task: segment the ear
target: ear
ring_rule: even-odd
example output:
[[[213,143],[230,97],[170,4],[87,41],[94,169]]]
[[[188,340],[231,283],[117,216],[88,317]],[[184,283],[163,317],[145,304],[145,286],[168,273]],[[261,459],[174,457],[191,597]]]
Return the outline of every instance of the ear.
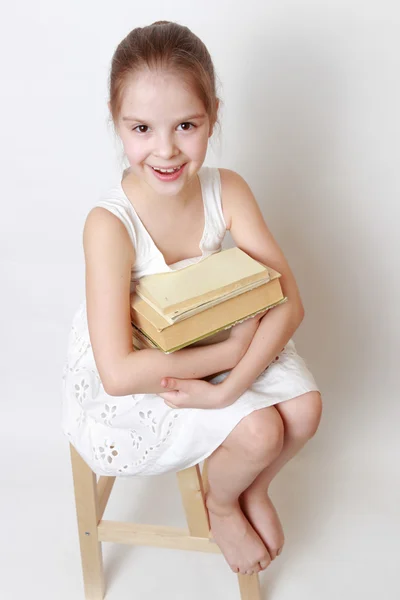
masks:
[[[215,124],[215,122],[212,124],[210,124],[209,131],[209,136],[207,137],[211,137],[212,136]]]

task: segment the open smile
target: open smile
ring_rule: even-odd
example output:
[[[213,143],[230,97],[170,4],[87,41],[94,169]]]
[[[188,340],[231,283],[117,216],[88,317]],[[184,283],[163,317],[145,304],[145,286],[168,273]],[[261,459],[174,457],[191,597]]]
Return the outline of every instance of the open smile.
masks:
[[[173,168],[164,169],[160,167],[156,167],[150,166],[153,173],[159,180],[164,181],[174,181],[178,179],[182,173],[186,164],[186,163]]]

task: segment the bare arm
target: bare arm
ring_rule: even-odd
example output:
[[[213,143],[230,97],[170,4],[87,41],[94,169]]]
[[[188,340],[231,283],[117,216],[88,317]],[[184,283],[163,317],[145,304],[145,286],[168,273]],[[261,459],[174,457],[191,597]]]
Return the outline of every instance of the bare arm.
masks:
[[[108,393],[118,396],[136,393],[159,393],[166,390],[161,385],[161,381],[165,376],[183,379],[201,379],[216,372],[231,369],[237,364],[239,359],[237,348],[228,338],[228,340],[207,346],[183,349],[177,352],[166,354],[156,349],[146,349],[139,351],[134,351],[128,355],[115,373],[113,382]]]
[[[256,379],[282,350],[300,324],[303,318],[303,314],[298,312],[294,305],[288,302],[274,308],[264,316],[256,333],[247,351],[241,360],[231,371],[228,376],[220,385],[220,407],[228,406],[237,400],[252,384]]]
[[[164,376],[199,379],[217,372],[233,368],[243,355],[243,347],[233,339],[206,346],[189,348],[167,355],[156,349],[134,351],[132,341],[132,329],[130,317],[130,288],[131,270],[135,259],[133,247],[127,231],[121,220],[104,208],[96,207],[89,213],[85,225],[83,238],[86,267],[86,300],[89,331],[94,356],[101,380],[107,393],[117,396],[138,393],[157,393],[163,390],[160,383]]]
[[[205,339],[200,347],[190,347],[168,355],[156,349],[148,349],[134,352],[127,357],[125,364],[121,366],[115,386],[113,395],[125,395],[132,392],[128,391],[133,388],[139,393],[156,393],[165,392],[165,386],[161,386],[161,382],[164,377],[184,379],[201,379],[219,372],[233,369],[243,357],[252,340],[264,313],[262,313],[234,327],[227,339],[215,343]],[[225,332],[222,332],[222,338],[226,338]]]
[[[222,169],[221,176],[229,222],[228,226],[236,245],[261,262],[281,273],[280,281],[284,295],[288,297],[287,302],[270,310],[263,318],[246,353],[238,364],[221,384],[222,405],[230,405],[246,390],[281,351],[304,319],[304,310],[299,291],[293,274],[283,253],[268,228],[252,192],[246,182],[235,172]]]
[[[300,324],[304,315],[304,311],[298,288],[293,274],[282,252],[265,223],[262,214],[248,185],[239,175],[232,171],[221,169],[222,194],[224,213],[228,228],[237,246],[256,259],[281,273],[281,283],[284,295],[288,297],[287,302],[270,310],[261,320],[252,340],[243,357],[222,382],[211,387],[204,382],[182,380],[171,378],[165,382],[165,391],[161,395],[169,406],[183,408],[187,407],[206,408],[219,408],[230,405],[247,390],[261,373],[281,351]]]

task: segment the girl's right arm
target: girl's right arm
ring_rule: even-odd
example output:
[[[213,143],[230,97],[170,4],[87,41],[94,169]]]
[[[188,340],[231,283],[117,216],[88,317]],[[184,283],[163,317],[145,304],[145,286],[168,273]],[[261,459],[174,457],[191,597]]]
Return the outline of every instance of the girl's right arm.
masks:
[[[104,388],[109,395],[119,396],[140,393],[160,393],[166,390],[159,385],[163,377],[199,379],[221,371],[232,369],[240,360],[251,341],[247,344],[233,336],[225,341],[205,346],[184,349],[167,355],[156,349],[145,349],[137,352],[133,349],[130,304],[130,292],[131,270],[135,260],[134,249],[127,231],[121,220],[106,209],[96,206],[89,213],[86,220],[83,235],[83,241],[86,269],[86,302],[89,333],[95,361]]]

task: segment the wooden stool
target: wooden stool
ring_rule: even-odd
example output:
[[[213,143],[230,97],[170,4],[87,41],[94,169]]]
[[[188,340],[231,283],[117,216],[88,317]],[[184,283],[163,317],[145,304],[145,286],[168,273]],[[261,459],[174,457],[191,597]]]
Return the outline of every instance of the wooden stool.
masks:
[[[205,504],[205,493],[208,484],[207,475],[207,462],[206,460],[201,474],[199,464],[176,473],[188,525],[188,529],[110,521],[102,519],[116,477],[97,477],[71,444],[70,445],[76,506],[82,563],[85,595],[86,600],[104,600],[105,589],[101,542],[109,542],[217,553],[222,553],[211,536],[207,510]],[[258,574],[248,575],[238,574],[241,600],[261,600]]]

